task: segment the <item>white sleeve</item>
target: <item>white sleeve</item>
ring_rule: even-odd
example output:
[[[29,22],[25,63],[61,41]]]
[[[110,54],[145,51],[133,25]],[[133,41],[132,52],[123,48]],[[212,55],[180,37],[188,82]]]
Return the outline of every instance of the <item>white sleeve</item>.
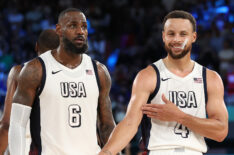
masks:
[[[28,106],[16,103],[13,103],[12,105],[10,121],[9,133],[8,137],[9,141],[9,146],[10,154],[13,155],[24,155],[25,153],[25,144],[26,140],[25,139],[26,129],[26,125],[29,119],[29,118],[31,111],[32,108]]]

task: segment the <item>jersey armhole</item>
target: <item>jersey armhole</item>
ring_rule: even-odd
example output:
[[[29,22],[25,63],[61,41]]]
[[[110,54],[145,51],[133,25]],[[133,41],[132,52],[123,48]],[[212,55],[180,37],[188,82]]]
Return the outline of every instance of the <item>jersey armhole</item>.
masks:
[[[98,73],[96,61],[94,60],[92,60],[93,67],[95,72],[96,79],[99,91],[100,91],[100,81]]]
[[[38,88],[37,95],[39,96],[43,90],[45,85],[46,77],[46,69],[44,61],[43,62],[42,58],[38,57],[36,58],[40,61],[42,68],[42,77],[40,87]]]
[[[203,81],[204,89],[205,100],[205,104],[207,104],[208,99],[207,88],[207,78],[206,77],[207,71],[206,67],[203,67],[202,72]]]
[[[141,129],[142,137],[141,141],[143,144],[144,149],[145,153],[149,152],[148,147],[150,135],[150,131],[152,126],[151,123],[151,119],[144,114],[141,122]],[[156,65],[155,64],[151,64],[151,65],[154,69],[157,75],[156,78],[157,76],[157,83],[154,91],[150,95],[148,99],[147,104],[150,104],[151,100],[155,97],[159,90],[160,86],[160,76],[159,71]]]
[[[148,103],[150,103],[153,98],[155,97],[159,90],[160,86],[160,74],[158,69],[156,65],[155,64],[151,64],[151,65],[154,69],[157,75],[157,83],[154,91],[152,92],[154,93],[151,93],[148,99]]]

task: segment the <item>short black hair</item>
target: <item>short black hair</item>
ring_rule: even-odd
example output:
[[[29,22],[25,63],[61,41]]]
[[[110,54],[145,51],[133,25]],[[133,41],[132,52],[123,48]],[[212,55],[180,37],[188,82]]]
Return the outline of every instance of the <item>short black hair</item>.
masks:
[[[43,30],[40,34],[38,38],[37,45],[38,43],[38,49],[40,53],[44,53],[44,52],[49,50],[56,49],[59,45],[59,36],[57,34],[54,29],[45,29],[47,30]]]
[[[68,12],[82,12],[80,9],[76,8],[68,8],[64,10],[59,14],[58,19],[58,23],[59,23],[63,16]]]
[[[191,13],[181,10],[176,10],[172,11],[165,16],[163,22],[163,31],[164,29],[165,24],[168,19],[177,18],[188,19],[192,25],[193,31],[194,32],[196,32],[196,21],[194,17],[193,17]]]

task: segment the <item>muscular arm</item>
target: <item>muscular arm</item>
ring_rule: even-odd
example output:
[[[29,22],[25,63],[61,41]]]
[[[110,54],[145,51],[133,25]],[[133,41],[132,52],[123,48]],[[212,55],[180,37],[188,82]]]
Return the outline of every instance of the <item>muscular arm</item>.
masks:
[[[2,155],[6,149],[6,148],[8,144],[8,132],[10,120],[10,115],[12,103],[12,99],[17,86],[17,79],[21,69],[21,67],[22,66],[18,65],[13,67],[12,68],[9,73],[7,81],[7,91],[4,106],[4,110],[2,118],[0,122],[0,154]]]
[[[10,153],[14,155],[17,154],[21,155],[25,154],[25,131],[26,125],[30,115],[31,109],[31,107],[33,103],[36,92],[40,84],[42,75],[42,68],[40,62],[37,60],[39,59],[35,59],[31,61],[21,70],[18,80],[18,85],[15,94],[13,98],[13,102],[11,111],[10,122],[9,135],[8,140],[9,138],[9,143]]]
[[[108,71],[104,65],[98,62],[97,63],[98,73],[100,81],[100,91],[98,103],[98,123],[99,135],[101,146],[105,145],[111,133],[115,126],[115,124],[112,113],[111,103],[110,99],[109,94],[111,87],[111,79]]]
[[[15,93],[13,100],[14,103],[17,103],[25,105],[31,107],[33,103],[36,93],[37,90],[40,85],[42,77],[42,68],[41,64],[38,59],[34,59],[28,63],[27,64],[22,70],[19,76],[18,82],[18,86]]]
[[[156,81],[156,75],[152,67],[148,67],[140,72],[138,74],[134,81],[133,85],[131,98],[130,101],[125,118],[118,124],[112,133],[112,134],[108,142],[104,147],[100,153],[100,155],[111,154],[113,155],[120,151],[127,145],[137,132],[138,128],[143,116],[141,109],[142,105],[147,102],[148,98],[150,94],[154,90]]]
[[[203,119],[194,117],[190,115],[184,115],[180,122],[195,132],[198,133],[203,136],[214,140],[220,142],[224,140],[227,135],[228,131],[228,114],[224,101],[224,90],[222,81],[218,74],[212,71],[208,70],[207,71],[207,86],[208,96],[207,109],[208,119]]]

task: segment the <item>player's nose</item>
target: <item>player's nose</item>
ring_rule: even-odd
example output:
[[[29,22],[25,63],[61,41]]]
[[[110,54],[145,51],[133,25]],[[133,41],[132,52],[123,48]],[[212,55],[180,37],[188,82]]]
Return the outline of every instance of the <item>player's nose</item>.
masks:
[[[173,38],[174,43],[175,42],[179,42],[178,43],[182,41],[183,38],[178,34],[176,34]]]
[[[82,27],[83,26],[78,26],[76,29],[76,34],[81,35],[82,35],[86,32],[85,31]]]

